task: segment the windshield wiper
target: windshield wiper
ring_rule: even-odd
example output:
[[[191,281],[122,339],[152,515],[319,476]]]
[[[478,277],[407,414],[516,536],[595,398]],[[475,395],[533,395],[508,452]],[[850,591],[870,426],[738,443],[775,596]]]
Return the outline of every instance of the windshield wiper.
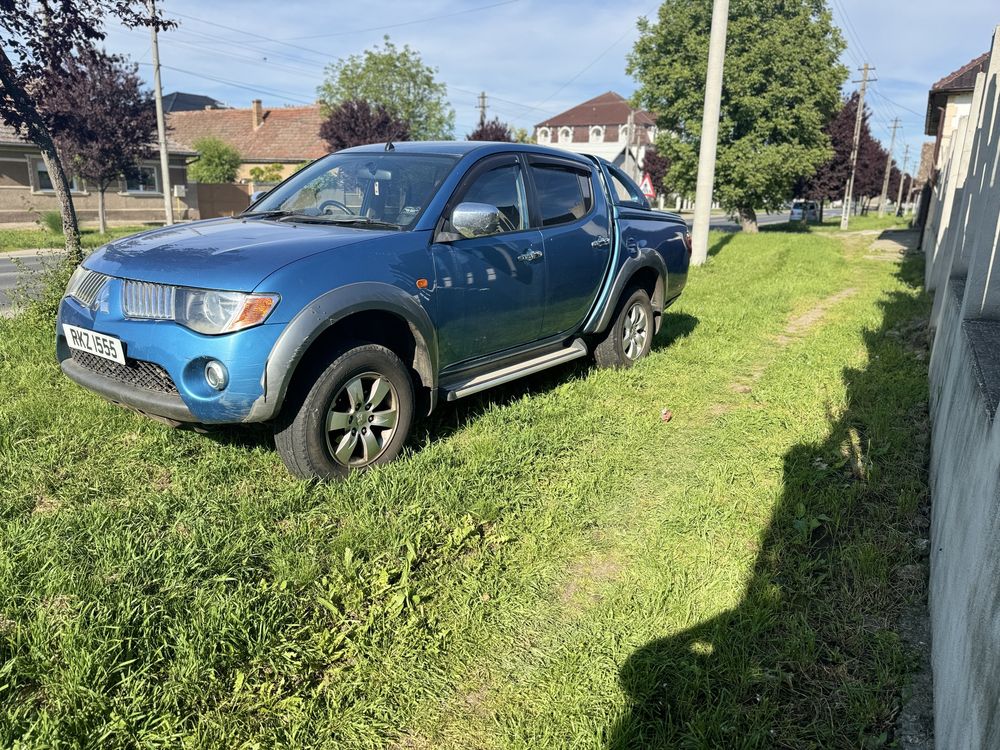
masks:
[[[262,211],[244,212],[238,215],[240,218],[251,217],[274,217],[290,215],[295,212],[287,209],[273,209]]]
[[[280,217],[280,220],[298,221],[342,225],[358,225],[382,228],[401,229],[400,225],[392,223],[376,220],[366,216],[327,215],[329,214],[316,215],[302,214],[290,212]]]

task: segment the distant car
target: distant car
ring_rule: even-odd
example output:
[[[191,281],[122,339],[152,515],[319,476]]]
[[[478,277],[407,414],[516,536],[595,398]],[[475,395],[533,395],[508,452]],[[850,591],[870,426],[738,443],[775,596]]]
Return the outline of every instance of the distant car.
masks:
[[[628,367],[647,354],[667,308],[684,288],[692,246],[682,218],[652,210],[634,182],[608,162],[530,145],[463,142],[382,144],[348,149],[322,158],[275,187],[240,216],[162,228],[112,242],[89,256],[72,277],[59,312],[56,349],[65,375],[106,398],[172,424],[272,423],[278,450],[293,475],[326,479],[387,462],[399,454],[417,410],[428,413],[440,399],[450,401],[590,354],[600,366]]]
[[[801,200],[794,200],[791,205],[790,221],[819,221],[819,211],[817,203],[813,201]]]

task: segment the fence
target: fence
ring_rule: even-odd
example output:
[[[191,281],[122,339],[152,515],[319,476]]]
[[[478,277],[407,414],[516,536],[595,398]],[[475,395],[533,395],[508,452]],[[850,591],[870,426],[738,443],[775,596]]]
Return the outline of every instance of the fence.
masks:
[[[930,403],[932,431],[930,475],[932,499],[930,599],[936,742],[938,748],[1000,748],[1000,449],[1000,429],[995,418],[1000,397],[1000,237],[1000,30],[997,26],[988,73],[979,73],[969,116],[959,124],[932,195],[925,225],[923,248],[927,258],[925,284],[935,294],[931,323],[935,334],[930,363]]]
[[[197,198],[200,218],[204,219],[229,216],[239,213],[246,209],[250,201],[250,185],[229,183],[224,184],[198,183],[197,188]]]

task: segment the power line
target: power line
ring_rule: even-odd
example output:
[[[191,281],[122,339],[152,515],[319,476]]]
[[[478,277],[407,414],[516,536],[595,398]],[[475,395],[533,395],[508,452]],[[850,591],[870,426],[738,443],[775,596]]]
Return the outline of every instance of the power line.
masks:
[[[263,93],[293,101],[300,104],[310,105],[316,102],[303,99],[298,95],[293,95],[288,92],[265,88],[258,86],[253,86],[201,73],[161,64],[161,68],[166,69],[204,79],[255,92]],[[151,63],[140,62],[139,65],[146,66],[151,66]]]

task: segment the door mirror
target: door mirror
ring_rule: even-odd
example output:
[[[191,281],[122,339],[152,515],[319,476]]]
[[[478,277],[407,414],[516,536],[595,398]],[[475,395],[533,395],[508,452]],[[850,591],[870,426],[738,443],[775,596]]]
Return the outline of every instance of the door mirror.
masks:
[[[256,202],[270,191],[268,190],[259,190],[253,192],[250,196],[250,203],[252,204]]]
[[[503,222],[503,216],[497,207],[489,204],[469,202],[462,202],[452,211],[451,224],[454,230],[463,238],[468,239],[487,236],[500,233]]]

